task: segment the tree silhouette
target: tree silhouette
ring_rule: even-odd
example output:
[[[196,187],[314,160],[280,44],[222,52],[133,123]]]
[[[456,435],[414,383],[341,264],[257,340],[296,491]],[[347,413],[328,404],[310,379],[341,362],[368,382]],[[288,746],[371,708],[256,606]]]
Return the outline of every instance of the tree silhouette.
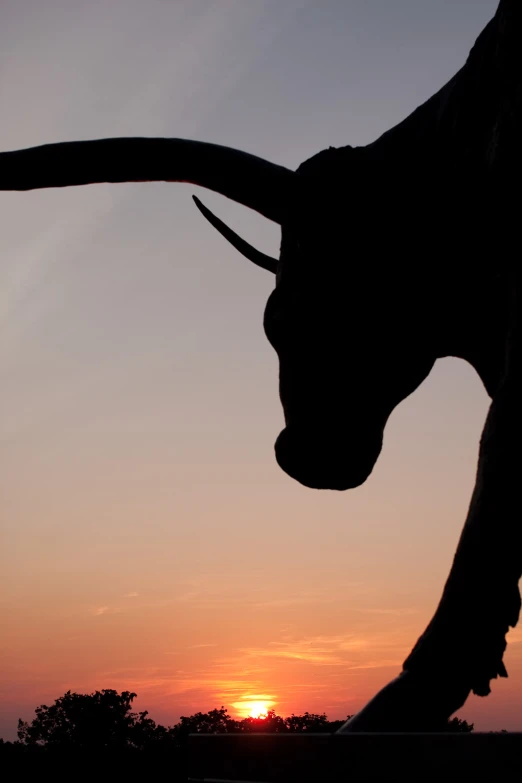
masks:
[[[287,720],[276,714],[275,710],[268,710],[266,716],[262,718],[247,717],[238,723],[238,731],[245,733],[253,733],[257,732],[268,733],[280,733],[288,731]]]
[[[192,733],[230,733],[237,730],[238,722],[230,717],[226,708],[222,706],[218,709],[216,708],[206,713],[198,712],[191,716],[181,716],[179,723],[174,726],[169,730],[178,742],[187,737]]]
[[[319,714],[310,713],[307,711],[302,715],[298,715],[292,714],[286,721],[289,731],[302,732],[306,731],[317,732],[332,732],[331,723],[325,713]],[[338,722],[342,725],[342,720]]]
[[[17,733],[20,742],[27,746],[44,746],[50,748],[55,747],[67,750],[119,750],[130,747],[143,748],[151,744],[155,744],[167,733],[166,729],[147,717],[147,711],[136,713],[132,712],[132,703],[136,696],[134,692],[124,691],[119,694],[116,690],[106,689],[89,694],[79,694],[68,691],[50,706],[42,705],[35,709],[36,717],[29,723],[19,719]]]
[[[189,734],[304,733],[334,733],[350,716],[345,719],[330,721],[325,713],[318,714],[307,711],[300,715],[292,714],[285,718],[276,714],[275,710],[269,710],[265,718],[248,717],[240,720],[232,718],[225,707],[215,708],[205,713],[199,711],[191,716],[182,716],[177,724],[167,727],[157,723],[149,717],[147,711],[133,712],[131,706],[137,694],[129,691],[118,692],[112,689],[106,689],[89,694],[79,694],[68,691],[50,706],[42,705],[35,709],[35,718],[30,722],[18,720],[18,747],[67,751],[87,751],[91,753],[111,751],[145,751],[152,752],[184,750]],[[446,730],[453,732],[471,732],[475,726],[455,717],[447,725]]]
[[[445,730],[448,732],[471,733],[474,729],[474,723],[469,724],[466,720],[460,719],[458,717],[454,717],[453,719],[449,721]]]
[[[135,779],[160,777],[168,767],[170,780],[174,783],[185,783],[188,773],[188,739],[191,734],[314,733],[335,733],[345,720],[329,721],[325,713],[317,714],[308,712],[283,718],[270,709],[265,718],[233,719],[224,706],[180,718],[178,723],[168,727],[158,724],[148,716],[148,711],[132,712],[132,704],[137,695],[132,692],[106,689],[89,694],[67,692],[52,704],[37,706],[33,721],[18,720],[18,742],[0,742],[0,754],[5,764],[13,763],[23,777],[50,777],[57,781],[57,769],[63,770],[69,779],[71,769],[82,771],[85,777],[100,775],[105,779]],[[474,725],[454,717],[445,730],[455,732],[472,732]]]

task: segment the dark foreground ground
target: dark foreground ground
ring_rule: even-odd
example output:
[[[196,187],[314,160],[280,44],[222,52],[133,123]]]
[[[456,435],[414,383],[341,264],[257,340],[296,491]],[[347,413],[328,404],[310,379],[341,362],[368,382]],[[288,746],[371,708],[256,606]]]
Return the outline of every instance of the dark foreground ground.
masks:
[[[431,734],[360,734],[342,735],[308,734],[260,734],[247,736],[227,735],[193,735],[189,738],[188,755],[188,773],[190,781],[251,781],[257,783],[305,783],[312,781],[323,783],[362,781],[497,781],[520,778],[522,771],[522,733]]]
[[[98,781],[168,781],[172,783],[200,782],[215,783],[329,783],[361,781],[413,781],[420,783],[427,781],[488,781],[519,780],[522,770],[522,733],[373,734],[333,735],[306,733],[301,734],[191,735],[183,752],[132,751],[101,753],[0,749],[0,765],[4,779],[63,781],[74,779]]]

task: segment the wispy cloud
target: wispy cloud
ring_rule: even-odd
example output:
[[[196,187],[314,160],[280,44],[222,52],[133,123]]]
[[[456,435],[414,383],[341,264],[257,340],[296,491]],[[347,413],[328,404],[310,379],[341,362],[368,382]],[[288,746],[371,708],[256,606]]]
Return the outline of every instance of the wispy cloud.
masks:
[[[140,593],[136,592],[130,592],[128,593],[123,595],[122,597],[125,598],[131,598],[138,597]]]
[[[418,608],[410,607],[386,608],[373,608],[363,607],[361,608],[357,607],[350,610],[361,613],[368,615],[368,614],[387,615],[400,617],[418,614],[419,610]]]
[[[281,596],[267,598],[253,604],[257,608],[268,608],[272,609],[303,605],[310,605],[339,603],[340,601],[347,600],[353,601],[353,596],[359,594],[366,588],[360,583],[343,584],[343,591],[350,597],[344,600],[334,588],[330,585],[305,590],[301,590]]]
[[[269,658],[291,659],[321,665],[348,665],[343,653],[350,651],[366,649],[370,643],[367,638],[351,636],[319,636],[295,640],[271,642],[265,648],[248,648],[240,650],[244,655],[258,659]]]
[[[176,603],[190,604],[203,608],[217,608],[226,606],[247,604],[254,609],[274,609],[305,605],[312,606],[322,604],[348,604],[351,610],[356,598],[368,594],[368,585],[361,582],[343,583],[342,589],[336,589],[336,585],[329,584],[311,588],[302,588],[275,595],[273,586],[266,584],[264,571],[259,571],[257,584],[251,573],[229,575],[226,584],[217,584],[214,575],[184,582],[184,589],[179,592],[174,599]],[[383,613],[401,613],[401,610],[389,610],[383,609]],[[243,589],[248,583],[248,593]],[[378,613],[379,609],[369,610]]]
[[[121,610],[117,607],[112,607],[105,605],[103,606],[95,607],[90,610],[91,614],[96,615],[94,616],[99,616],[107,614],[112,614],[119,613]]]
[[[162,704],[163,708],[190,714],[190,710],[203,709],[224,705],[240,717],[248,712],[253,702],[262,702],[282,714],[303,708],[321,711],[327,702],[341,716],[354,711],[370,696],[372,691],[388,680],[400,666],[409,649],[410,630],[383,628],[376,620],[376,626],[353,633],[302,635],[293,637],[288,633],[282,638],[269,640],[265,645],[237,648],[225,656],[218,644],[208,642],[185,646],[177,653],[172,666],[166,656],[161,664],[105,672],[109,687],[131,688],[150,703]],[[190,655],[194,649],[209,650],[208,655],[199,664],[199,657]],[[107,613],[108,607],[98,607],[99,613]],[[361,676],[365,669],[369,677]]]
[[[394,638],[393,634],[375,631],[357,634],[331,635],[305,637],[297,639],[287,639],[280,641],[272,641],[265,647],[254,647],[241,649],[241,653],[247,657],[256,659],[271,658],[292,659],[314,664],[329,665],[340,665],[350,668],[364,668],[367,664],[366,660],[361,660],[362,654],[366,657],[368,651],[394,653],[386,655],[386,665],[391,665],[390,661],[399,664],[404,651],[404,641]],[[375,661],[370,665],[375,666]]]

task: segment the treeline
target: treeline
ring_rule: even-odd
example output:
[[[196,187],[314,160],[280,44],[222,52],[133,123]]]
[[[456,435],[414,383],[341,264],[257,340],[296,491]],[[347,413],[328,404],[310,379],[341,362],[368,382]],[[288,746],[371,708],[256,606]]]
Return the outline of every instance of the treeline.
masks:
[[[167,727],[157,723],[149,717],[148,711],[134,712],[131,705],[137,694],[128,691],[118,692],[112,689],[105,689],[91,694],[65,693],[52,704],[37,707],[32,722],[18,720],[17,742],[0,742],[0,748],[4,754],[9,753],[15,763],[33,760],[40,774],[44,768],[52,769],[54,778],[60,765],[64,775],[71,775],[71,763],[77,770],[80,765],[83,772],[103,769],[104,774],[132,777],[137,777],[140,769],[150,777],[151,770],[167,772],[172,780],[185,780],[187,737],[194,733],[316,732],[334,733],[348,719],[329,721],[326,714],[305,713],[284,718],[270,710],[264,718],[233,719],[224,707],[181,717],[178,723]],[[455,717],[447,726],[448,731],[467,732],[473,731],[473,725]]]
[[[247,717],[241,720],[232,718],[223,706],[204,713],[200,712],[188,717],[182,716],[179,722],[166,728],[149,717],[148,711],[132,712],[132,703],[138,694],[127,691],[119,693],[111,688],[88,694],[80,694],[69,691],[57,699],[51,706],[43,705],[36,708],[34,719],[30,722],[18,720],[18,742],[6,743],[21,748],[112,749],[132,748],[140,750],[162,746],[180,746],[191,733],[309,732],[333,733],[338,730],[347,719],[330,721],[325,714],[306,713],[282,718],[271,709],[264,718]],[[473,730],[473,725],[455,717],[447,726],[448,731],[469,732]]]

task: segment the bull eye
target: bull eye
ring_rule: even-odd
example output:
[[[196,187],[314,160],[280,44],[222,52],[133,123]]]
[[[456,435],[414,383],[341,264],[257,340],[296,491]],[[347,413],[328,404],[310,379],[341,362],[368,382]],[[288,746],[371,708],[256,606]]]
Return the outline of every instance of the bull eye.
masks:
[[[269,314],[265,315],[264,326],[265,333],[270,343],[275,346],[275,342],[279,340],[282,334],[283,318],[280,310],[273,309]]]
[[[270,343],[275,347],[275,342],[279,343],[283,339],[288,319],[286,309],[282,304],[280,296],[278,292],[274,291],[270,296],[267,302],[264,315],[264,327],[265,333]]]
[[[273,309],[270,316],[273,323],[280,325],[284,323],[285,319],[285,314],[282,308],[280,306]]]

